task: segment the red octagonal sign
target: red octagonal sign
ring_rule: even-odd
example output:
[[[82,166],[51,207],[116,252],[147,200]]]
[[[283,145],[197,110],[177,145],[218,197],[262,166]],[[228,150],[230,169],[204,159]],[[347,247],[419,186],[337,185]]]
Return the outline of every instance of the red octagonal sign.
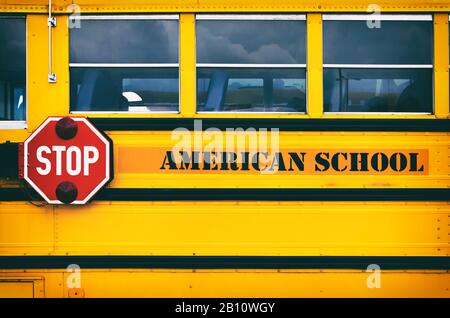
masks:
[[[95,193],[110,181],[110,152],[111,148],[110,141],[85,118],[79,117],[49,117],[24,143],[24,178],[46,201],[52,204],[84,204],[91,199]]]

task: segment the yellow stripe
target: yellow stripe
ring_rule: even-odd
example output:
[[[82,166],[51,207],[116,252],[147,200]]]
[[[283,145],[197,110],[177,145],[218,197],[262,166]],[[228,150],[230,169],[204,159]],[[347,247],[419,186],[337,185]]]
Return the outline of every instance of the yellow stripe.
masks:
[[[380,288],[368,288],[367,280],[371,278],[369,272],[340,270],[328,271],[273,271],[269,270],[261,271],[241,270],[237,271],[225,270],[216,271],[202,270],[191,271],[171,270],[85,270],[81,269],[81,289],[69,289],[66,282],[71,273],[59,270],[52,270],[40,271],[29,270],[25,273],[16,271],[0,271],[0,281],[4,281],[21,279],[34,282],[34,297],[73,297],[76,292],[87,297],[155,297],[184,298],[195,297],[200,298],[209,297],[258,298],[299,297],[450,297],[450,274],[442,271],[382,271],[380,277]]]
[[[366,12],[369,5],[374,2],[371,0],[346,0],[342,1],[336,0],[321,1],[317,0],[309,1],[287,0],[274,1],[272,0],[257,0],[250,2],[246,0],[177,0],[164,3],[160,0],[134,0],[131,5],[127,0],[79,0],[75,2],[80,6],[83,13],[113,12],[243,12],[279,12],[283,11],[288,12]],[[392,0],[388,1],[379,1],[379,5],[382,12],[446,12],[450,10],[450,4],[440,1],[441,2],[422,0]],[[13,1],[18,4],[10,4],[12,1],[4,0],[0,0],[0,11],[11,12],[23,12],[46,13],[48,0],[18,1]],[[68,2],[64,0],[54,0],[53,12],[58,13],[66,13]]]
[[[449,226],[448,222],[449,204],[445,202],[230,202],[114,202],[98,201],[82,207],[60,206],[34,207],[24,202],[4,202],[0,204],[0,224],[4,225],[0,233],[0,255],[94,255],[166,255],[277,256],[317,256],[321,255],[350,256],[446,256],[450,251],[448,240]]]

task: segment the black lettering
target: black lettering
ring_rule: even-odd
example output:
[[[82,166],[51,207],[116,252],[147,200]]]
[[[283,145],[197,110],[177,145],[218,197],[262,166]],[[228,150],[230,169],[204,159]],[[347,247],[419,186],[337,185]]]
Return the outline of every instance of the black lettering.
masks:
[[[255,170],[260,171],[261,171],[260,165],[260,161],[259,158],[260,154],[264,155],[267,160],[267,153],[265,152],[257,152],[253,155],[252,162],[252,166]]]
[[[371,164],[373,169],[379,172],[381,172],[387,169],[389,164],[389,160],[387,156],[383,153],[379,152],[379,153],[374,154],[372,158],[371,159]],[[379,165],[380,157],[381,159],[381,168]]]
[[[166,170],[166,166],[169,165],[169,170],[176,170],[178,169],[174,160],[172,151],[167,151],[165,156],[161,168],[160,166],[160,170]]]
[[[410,170],[411,172],[424,171],[424,167],[422,164],[420,168],[418,168],[418,153],[411,153],[409,154],[410,158]]]
[[[368,153],[350,153],[351,166],[350,171],[368,171]]]
[[[318,153],[315,157],[316,164],[315,165],[315,171],[326,171],[328,170],[330,166],[329,159],[329,153],[328,153],[320,152],[322,153]],[[320,165],[324,168],[320,168],[319,166]]]
[[[390,161],[390,165],[393,170],[399,172],[405,170],[407,166],[407,160],[406,156],[402,153],[395,153],[391,156]],[[398,163],[399,160],[399,165]]]
[[[342,168],[339,167],[339,156],[342,155],[342,158],[343,156],[346,161],[347,159],[347,153],[340,153],[340,152],[333,155],[331,160],[332,168],[336,171],[345,171],[347,168],[347,166],[346,166]]]
[[[290,159],[289,164],[289,171],[294,171],[292,164],[294,162],[296,166],[299,171],[304,171],[304,161],[306,153],[300,153],[301,157],[296,153],[294,152],[289,152]]]
[[[218,170],[218,166],[216,160],[216,152],[205,152],[203,157],[204,161],[203,166],[203,170]]]
[[[192,162],[191,170],[199,170],[199,152],[192,152],[192,157],[189,156],[188,152],[181,152],[180,150],[181,159],[180,166],[180,170],[184,169],[185,170],[189,170],[189,167]]]
[[[250,170],[249,167],[249,152],[241,152],[242,158],[242,166],[241,170],[246,171]]]
[[[276,170],[277,171],[286,171],[285,165],[283,157],[284,156],[280,153],[278,152],[274,154],[273,159],[270,166],[269,170],[272,171]],[[276,167],[278,168],[273,168]]]
[[[228,167],[227,152],[221,152],[221,166],[220,170],[229,170]]]

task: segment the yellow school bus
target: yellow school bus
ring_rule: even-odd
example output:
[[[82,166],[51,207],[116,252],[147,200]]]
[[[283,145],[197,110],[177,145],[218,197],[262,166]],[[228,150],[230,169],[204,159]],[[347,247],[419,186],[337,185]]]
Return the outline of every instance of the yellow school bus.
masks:
[[[222,0],[129,1],[121,0],[0,0],[0,297],[450,297],[449,118],[449,1],[397,0],[366,1]],[[20,176],[20,146],[48,116],[83,116],[113,141],[113,180],[85,205],[48,205]]]

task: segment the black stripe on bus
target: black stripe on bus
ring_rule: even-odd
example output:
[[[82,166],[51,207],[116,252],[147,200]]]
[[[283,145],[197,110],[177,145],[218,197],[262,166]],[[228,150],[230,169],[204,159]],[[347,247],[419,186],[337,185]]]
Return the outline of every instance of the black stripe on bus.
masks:
[[[450,119],[314,119],[256,118],[251,119],[245,118],[196,118],[196,120],[201,120],[203,130],[214,127],[222,130],[239,128],[246,129],[250,128],[259,129],[267,128],[265,129],[277,128],[281,131],[338,131],[387,132],[450,132]],[[182,127],[190,130],[194,129],[194,118],[89,118],[92,123],[98,128],[105,131],[126,130],[165,131],[170,131]]]
[[[124,269],[136,268],[145,269],[347,269],[366,270],[369,265],[376,264],[383,270],[450,270],[450,257],[442,256],[0,256],[0,269],[64,269],[71,264],[79,265],[81,269],[119,268]]]
[[[342,201],[450,201],[450,188],[299,188],[295,189],[277,188],[235,188],[229,189],[193,188],[105,188],[94,196],[94,200],[107,201],[225,201]],[[30,190],[26,191],[22,188],[0,188],[0,201],[26,201],[39,199],[38,194]]]

